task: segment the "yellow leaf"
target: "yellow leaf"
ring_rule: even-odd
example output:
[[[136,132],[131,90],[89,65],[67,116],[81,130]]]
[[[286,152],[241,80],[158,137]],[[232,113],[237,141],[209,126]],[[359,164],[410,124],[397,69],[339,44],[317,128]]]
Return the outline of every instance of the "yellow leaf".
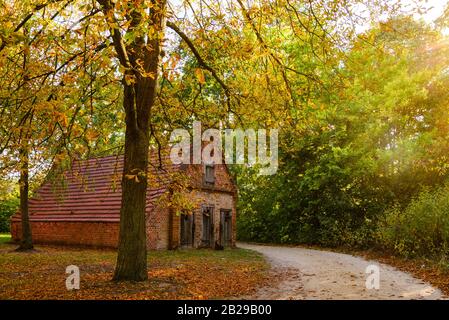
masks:
[[[135,83],[136,81],[135,76],[131,75],[127,75],[129,74],[125,75],[125,81],[128,86]]]
[[[99,133],[91,129],[88,129],[86,132],[86,138],[90,141],[92,141],[96,139],[97,137],[98,139]]]
[[[196,68],[195,70],[195,74],[198,80],[201,84],[204,84],[205,82],[205,78],[203,70],[199,68]]]

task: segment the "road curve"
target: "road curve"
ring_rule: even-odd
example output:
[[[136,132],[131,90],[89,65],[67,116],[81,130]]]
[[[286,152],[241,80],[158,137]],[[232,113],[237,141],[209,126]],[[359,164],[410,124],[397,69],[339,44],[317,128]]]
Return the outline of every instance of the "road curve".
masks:
[[[239,243],[238,247],[257,251],[263,254],[271,264],[275,274],[279,272],[284,275],[277,285],[260,288],[253,296],[243,297],[250,299],[389,299],[440,299],[444,298],[440,290],[421,280],[415,278],[409,274],[387,265],[346,254],[295,247],[288,247]],[[367,266],[378,266],[380,278],[379,283],[379,289],[367,289],[366,284],[368,275]]]

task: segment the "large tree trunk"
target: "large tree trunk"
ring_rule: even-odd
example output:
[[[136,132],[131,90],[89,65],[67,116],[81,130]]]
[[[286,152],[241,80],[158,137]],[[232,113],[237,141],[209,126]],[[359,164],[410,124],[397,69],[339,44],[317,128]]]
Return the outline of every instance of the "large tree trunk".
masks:
[[[114,276],[114,280],[128,280],[141,281],[147,279],[146,218],[145,211],[146,203],[147,181],[145,174],[148,167],[148,155],[149,143],[148,130],[145,128],[136,128],[135,124],[131,123],[135,118],[129,114],[133,112],[126,112],[126,124],[124,166],[122,181],[122,200],[120,218],[120,230],[117,263]],[[127,111],[134,106],[135,101],[132,87],[125,84],[124,106]]]
[[[142,281],[147,279],[146,214],[147,171],[148,167],[149,138],[152,107],[155,99],[161,40],[163,33],[163,26],[165,7],[165,0],[152,0],[153,6],[148,20],[156,32],[147,38],[143,35],[136,38],[133,43],[124,48],[118,31],[114,29],[113,34],[115,46],[122,63],[127,69],[123,80],[124,90],[124,103],[126,128],[125,137],[125,144],[124,165],[122,181],[122,198],[120,218],[120,228],[117,263],[113,280],[123,280]],[[141,21],[141,17],[137,12],[133,12],[130,30]],[[111,5],[102,1],[105,8],[111,10]],[[135,71],[142,67],[145,72]]]
[[[20,153],[20,161],[22,162],[20,174],[20,205],[21,215],[22,235],[20,245],[17,249],[17,251],[25,251],[33,249],[32,234],[31,227],[29,219],[28,202],[29,188],[29,167],[28,148],[23,146]]]
[[[28,202],[29,194],[29,161],[30,133],[29,128],[21,131],[21,145],[19,150],[20,172],[20,177],[19,181],[20,187],[20,204],[22,233],[20,245],[16,250],[19,251],[33,250],[32,233],[29,218]],[[27,79],[27,63],[29,55],[29,47],[25,45],[25,49],[23,52],[23,69],[24,79]],[[24,36],[28,37],[28,28],[23,28]],[[33,119],[33,111],[29,120],[30,126]]]

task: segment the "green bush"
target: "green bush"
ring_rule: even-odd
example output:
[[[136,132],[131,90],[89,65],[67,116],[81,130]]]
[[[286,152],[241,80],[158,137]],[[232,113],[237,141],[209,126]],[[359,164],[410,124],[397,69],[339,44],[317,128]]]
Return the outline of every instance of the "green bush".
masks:
[[[385,219],[379,227],[378,240],[383,247],[395,251],[397,254],[408,257],[438,257],[443,258],[448,254],[449,246],[449,184],[432,191],[426,190],[420,193],[418,197],[412,200],[405,209],[400,209],[398,206],[387,211]]]
[[[9,232],[10,230],[10,217],[17,211],[19,204],[19,199],[15,198],[16,197],[12,197],[5,200],[0,200],[0,233],[3,232]]]

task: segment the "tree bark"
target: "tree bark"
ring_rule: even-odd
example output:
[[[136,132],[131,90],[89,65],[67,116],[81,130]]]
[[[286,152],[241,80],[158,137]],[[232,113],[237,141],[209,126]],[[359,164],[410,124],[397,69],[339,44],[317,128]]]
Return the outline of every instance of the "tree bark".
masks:
[[[125,280],[140,281],[148,279],[147,268],[146,225],[146,204],[149,139],[152,106],[154,105],[156,89],[161,41],[163,33],[163,25],[165,9],[165,0],[153,0],[153,5],[149,17],[151,26],[156,32],[147,39],[143,36],[139,36],[130,44],[125,47],[118,30],[113,30],[114,45],[121,62],[127,69],[123,78],[125,121],[126,122],[124,164],[122,182],[122,199],[120,217],[120,228],[117,263],[113,279],[117,281]],[[136,13],[132,13],[131,27],[127,31],[133,30],[136,25],[141,22],[141,17]],[[107,10],[112,10],[112,6],[103,0],[103,7]],[[135,70],[143,66],[144,73]]]
[[[20,205],[21,215],[22,235],[20,244],[16,251],[27,251],[33,249],[32,235],[31,226],[29,218],[28,202],[29,194],[29,163],[28,146],[26,146],[21,148],[20,155],[20,161],[22,162],[19,181],[20,185]]]
[[[146,174],[148,166],[148,160],[149,138],[147,128],[135,128],[135,124],[131,123],[136,119],[130,115],[130,109],[134,108],[135,100],[133,92],[133,87],[125,84],[124,106],[126,113],[126,123],[125,142],[124,165],[122,181],[122,200],[120,218],[120,227],[118,253],[117,263],[114,276],[114,280],[125,280],[142,281],[147,279],[146,218],[145,212],[146,202],[147,183]]]

